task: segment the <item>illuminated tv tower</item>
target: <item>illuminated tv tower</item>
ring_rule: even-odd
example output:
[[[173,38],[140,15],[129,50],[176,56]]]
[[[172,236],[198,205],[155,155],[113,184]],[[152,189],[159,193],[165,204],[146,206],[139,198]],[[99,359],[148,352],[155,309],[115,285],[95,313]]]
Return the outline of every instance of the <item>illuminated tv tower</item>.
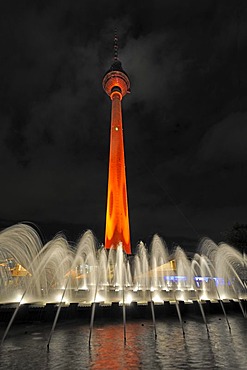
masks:
[[[103,87],[105,91],[110,97],[112,102],[111,113],[111,122],[110,145],[108,183],[107,202],[105,240],[105,248],[109,250],[112,246],[115,250],[118,244],[122,243],[123,249],[127,254],[131,254],[130,234],[129,223],[128,208],[125,163],[123,134],[121,101],[124,96],[130,92],[130,82],[128,76],[122,68],[121,63],[118,58],[118,39],[115,34],[114,43],[114,61],[109,70],[105,75],[103,79]]]

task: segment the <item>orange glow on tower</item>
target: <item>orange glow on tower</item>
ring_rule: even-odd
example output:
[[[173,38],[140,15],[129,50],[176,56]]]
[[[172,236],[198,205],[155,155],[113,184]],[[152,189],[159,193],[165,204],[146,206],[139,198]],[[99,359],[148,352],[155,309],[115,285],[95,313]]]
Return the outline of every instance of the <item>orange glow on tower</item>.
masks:
[[[128,210],[127,192],[125,168],[124,145],[123,134],[121,101],[124,96],[130,92],[130,82],[128,77],[122,68],[121,63],[118,59],[117,52],[117,39],[115,36],[115,52],[114,61],[110,69],[105,75],[103,79],[103,87],[105,91],[111,99],[112,103],[111,112],[111,122],[110,145],[108,183],[106,220],[105,239],[105,248],[109,250],[112,246],[115,250],[118,244],[122,243],[123,249],[127,254],[131,254],[130,234]]]

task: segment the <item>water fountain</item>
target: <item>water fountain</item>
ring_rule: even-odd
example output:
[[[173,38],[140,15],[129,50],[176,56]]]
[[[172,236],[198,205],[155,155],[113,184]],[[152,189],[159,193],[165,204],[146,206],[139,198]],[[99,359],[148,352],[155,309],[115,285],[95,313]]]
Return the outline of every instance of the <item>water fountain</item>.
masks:
[[[163,240],[155,235],[151,243],[150,254],[143,243],[138,244],[136,256],[127,257],[122,250],[121,245],[115,250],[106,251],[103,247],[99,248],[92,232],[88,231],[84,233],[76,246],[71,246],[63,235],[59,234],[43,246],[37,231],[28,225],[18,224],[1,231],[0,237],[0,304],[41,302],[45,304],[51,302],[60,302],[63,294],[63,302],[81,302],[87,304],[94,302],[110,303],[115,302],[122,303],[122,290],[125,290],[126,302],[150,302],[150,291],[154,302],[173,300],[175,295],[177,300],[186,302],[195,299],[197,295],[202,300],[234,299],[238,300],[246,298],[244,283],[244,260],[242,254],[227,244],[217,245],[209,239],[202,239],[198,252],[192,259],[188,259],[185,252],[178,245],[171,257]]]
[[[192,259],[188,259],[185,252],[178,245],[171,256],[163,240],[155,234],[153,238],[149,253],[147,247],[142,243],[138,244],[136,256],[126,256],[121,246],[116,249],[107,251],[103,247],[99,247],[95,238],[91,231],[85,232],[76,246],[71,246],[63,235],[58,234],[44,246],[38,234],[30,225],[18,224],[3,230],[0,234],[0,308],[11,304],[15,309],[15,313],[12,317],[12,322],[20,306],[24,304],[44,306],[52,303],[58,307],[52,330],[54,330],[61,306],[73,304],[92,307],[91,323],[90,327],[92,332],[95,308],[96,304],[109,306],[117,304],[123,307],[123,317],[126,325],[125,307],[135,301],[137,305],[151,305],[153,321],[155,330],[155,319],[154,306],[166,303],[175,304],[183,332],[184,332],[179,302],[187,304],[198,302],[206,328],[207,324],[203,306],[204,301],[220,302],[226,318],[224,303],[231,300],[239,303],[244,316],[246,316],[242,303],[246,298],[246,293],[244,277],[245,266],[242,254],[227,244],[216,245],[211,239],[202,239],[197,252]]]

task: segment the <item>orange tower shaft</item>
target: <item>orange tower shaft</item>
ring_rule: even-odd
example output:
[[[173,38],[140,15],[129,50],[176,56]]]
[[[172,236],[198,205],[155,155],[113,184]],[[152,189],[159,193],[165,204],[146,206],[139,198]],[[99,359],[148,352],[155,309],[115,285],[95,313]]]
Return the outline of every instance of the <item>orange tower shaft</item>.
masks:
[[[128,254],[131,254],[130,234],[129,225],[127,194],[125,167],[124,146],[122,120],[121,100],[126,94],[130,92],[130,82],[127,74],[123,69],[120,61],[118,58],[118,50],[117,37],[115,34],[114,43],[114,61],[109,70],[105,75],[103,79],[103,88],[112,101],[111,120],[110,150],[109,161],[108,185],[106,218],[105,241],[105,248],[108,249],[112,248],[116,249],[121,242],[124,251]]]
[[[119,243],[122,243],[123,249],[127,254],[131,254],[130,234],[129,223],[126,180],[124,148],[123,132],[122,121],[122,111],[121,106],[122,94],[120,88],[115,89],[113,88],[110,96],[112,101],[111,120],[110,148],[108,182],[107,205],[106,218],[105,241],[105,247],[108,249],[112,247],[116,248]]]

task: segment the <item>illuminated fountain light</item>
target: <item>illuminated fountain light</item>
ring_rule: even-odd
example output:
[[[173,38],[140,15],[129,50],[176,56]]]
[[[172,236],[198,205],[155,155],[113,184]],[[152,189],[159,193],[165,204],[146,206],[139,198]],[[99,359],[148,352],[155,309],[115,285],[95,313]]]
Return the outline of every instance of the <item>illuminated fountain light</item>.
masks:
[[[119,302],[119,305],[122,306],[123,304],[124,303],[126,305],[130,305],[133,301],[133,299],[132,294],[128,293],[124,298],[124,301],[123,300],[122,298]]]
[[[86,284],[84,285],[79,287],[78,290],[79,291],[80,290],[84,291],[88,291],[89,289],[87,285]]]
[[[99,303],[100,302],[104,302],[105,300],[105,298],[98,292],[96,296],[95,302]]]
[[[14,299],[16,303],[23,304],[24,303],[23,294],[24,293],[20,293],[16,295]]]
[[[153,293],[152,300],[154,303],[155,304],[164,304],[164,301],[163,301],[158,293],[155,293],[154,295]]]
[[[61,302],[68,305],[70,304],[69,300],[64,296],[63,297],[63,293],[60,293],[56,295],[55,298],[55,303],[59,303]]]

